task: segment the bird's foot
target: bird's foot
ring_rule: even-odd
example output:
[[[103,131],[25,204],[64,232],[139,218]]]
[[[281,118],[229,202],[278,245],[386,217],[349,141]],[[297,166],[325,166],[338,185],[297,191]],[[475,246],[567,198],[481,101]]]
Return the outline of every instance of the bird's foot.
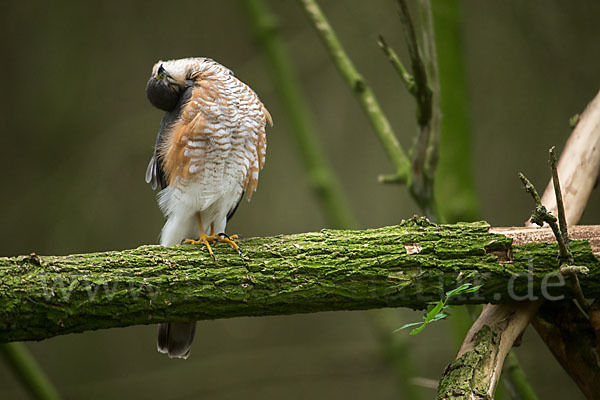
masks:
[[[235,234],[230,236],[224,233],[220,233],[216,235],[218,243],[219,242],[226,243],[230,245],[241,257],[243,253],[241,249],[234,241],[234,239],[238,239],[240,237],[239,236]]]
[[[182,244],[205,245],[210,255],[213,259],[217,259],[216,258],[213,251],[212,252],[211,244],[215,244],[219,239],[219,235],[207,235],[203,233],[198,240],[190,239],[186,239],[182,241]]]

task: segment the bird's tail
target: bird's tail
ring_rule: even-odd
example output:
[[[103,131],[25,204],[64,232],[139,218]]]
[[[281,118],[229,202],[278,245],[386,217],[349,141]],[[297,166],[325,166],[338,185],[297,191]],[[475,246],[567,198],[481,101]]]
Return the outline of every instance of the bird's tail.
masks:
[[[159,352],[163,353],[167,353],[170,358],[181,358],[185,359],[189,356],[193,339],[195,334],[196,322],[174,323],[161,323],[158,327],[158,332],[157,347]]]
[[[191,346],[195,333],[196,321],[193,322],[161,323],[158,327],[157,347],[159,352],[168,354],[171,358],[181,358],[185,359],[189,356]],[[178,214],[169,214],[168,220],[162,230],[160,244],[163,246],[170,246],[178,244],[185,238],[193,238],[196,236],[193,232],[198,230],[196,218],[192,216],[183,217]],[[160,195],[164,198],[168,198],[171,192],[167,189],[162,191]]]

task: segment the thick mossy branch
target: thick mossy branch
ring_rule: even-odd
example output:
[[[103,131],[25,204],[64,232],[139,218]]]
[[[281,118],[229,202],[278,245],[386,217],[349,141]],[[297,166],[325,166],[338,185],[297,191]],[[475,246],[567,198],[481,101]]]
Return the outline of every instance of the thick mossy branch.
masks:
[[[470,297],[456,300],[457,304],[511,301],[515,296],[544,295],[542,288],[544,281],[549,295],[571,297],[570,287],[559,284],[556,244],[540,243],[512,245],[510,237],[490,232],[487,223],[436,225],[424,219],[412,219],[395,226],[366,230],[324,230],[320,232],[242,240],[245,257],[240,259],[228,246],[215,246],[216,262],[211,259],[203,246],[144,246],[130,250],[63,256],[27,256],[0,258],[0,342],[43,339],[57,335],[87,330],[171,321],[178,321],[391,307],[425,308],[428,302],[439,299],[445,291],[467,281],[483,285],[482,289]],[[600,296],[600,262],[586,241],[572,241],[572,250],[577,264],[587,266],[590,272],[581,282],[586,294],[595,297]],[[533,273],[527,278],[528,267]]]

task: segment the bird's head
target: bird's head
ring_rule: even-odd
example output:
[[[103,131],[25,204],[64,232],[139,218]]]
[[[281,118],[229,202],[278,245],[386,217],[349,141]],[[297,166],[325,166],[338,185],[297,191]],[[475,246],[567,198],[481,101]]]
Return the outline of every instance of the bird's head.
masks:
[[[154,106],[162,110],[171,111],[175,109],[183,94],[186,88],[194,84],[195,80],[202,76],[205,70],[216,63],[209,58],[195,57],[165,61],[158,61],[154,66],[146,88],[147,97]]]
[[[154,65],[151,76],[146,87],[146,93],[149,100],[153,106],[165,111],[171,111],[176,108],[186,84],[186,79],[189,74],[189,62],[184,62],[187,58],[182,60],[160,61]]]

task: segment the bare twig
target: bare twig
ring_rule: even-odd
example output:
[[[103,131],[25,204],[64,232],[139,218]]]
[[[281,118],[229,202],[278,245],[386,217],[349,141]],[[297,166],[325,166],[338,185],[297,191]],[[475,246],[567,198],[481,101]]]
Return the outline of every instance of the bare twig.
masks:
[[[414,78],[408,71],[394,50],[390,47],[384,39],[382,35],[379,35],[378,40],[378,45],[382,50],[387,57],[394,68],[398,73],[407,90],[415,97],[417,93],[417,86]]]
[[[549,161],[551,169],[553,185],[556,199],[558,220],[560,229],[561,236],[563,237],[567,251],[569,250],[569,240],[564,206],[557,168],[557,159],[555,153],[555,147],[553,146],[549,151]],[[570,260],[562,260],[572,265],[572,255]]]
[[[569,247],[569,239],[561,190],[557,170],[557,162],[554,150],[556,149],[552,147],[549,152],[549,162],[551,167],[553,187],[554,188],[557,207],[557,212],[559,216],[557,225],[557,218],[548,212],[546,208],[542,205],[540,197],[532,184],[521,172],[519,176],[524,185],[526,190],[532,195],[536,203],[536,207],[531,217],[531,221],[542,227],[545,221],[551,228],[559,245],[560,255],[559,253],[560,272],[570,279],[576,299],[582,311],[587,315],[587,311],[590,306],[584,295],[580,285],[577,273],[585,273],[586,269],[581,267],[574,266],[573,257]]]
[[[437,83],[437,69],[435,43],[430,0],[423,0],[419,2],[419,11],[421,18],[421,27],[423,51],[420,49],[414,27],[413,19],[410,14],[408,6],[405,0],[397,0],[401,22],[408,49],[415,86],[413,93],[417,103],[417,120],[419,127],[419,131],[412,154],[411,167],[412,182],[409,188],[412,195],[428,217],[439,220],[439,216],[434,202],[433,185],[437,163],[439,156],[439,101],[439,87],[435,88],[438,95],[434,94],[431,85],[432,81]]]
[[[322,41],[325,45],[336,67],[360,103],[376,133],[388,157],[395,167],[396,180],[410,184],[410,161],[400,144],[387,118],[381,108],[372,90],[360,74],[346,53],[322,11],[315,0],[299,0]]]
[[[404,0],[397,0],[399,9],[399,13],[409,54],[411,60],[412,72],[414,77],[415,87],[414,94],[418,103],[417,112],[417,120],[420,127],[428,125],[431,118],[433,93],[428,84],[428,76],[425,65],[420,53],[412,19],[406,1]]]
[[[434,29],[433,13],[431,0],[418,0],[420,21],[421,29],[420,28],[422,51],[421,57],[425,66],[427,79],[424,83],[428,89],[431,93],[430,106],[430,116],[428,125],[430,130],[430,137],[427,142],[426,149],[425,172],[431,180],[432,186],[439,157],[441,123],[440,92],[440,87],[437,56],[437,50]]]
[[[570,251],[568,231],[562,194],[557,168],[557,162],[554,145],[549,151],[549,158],[552,174],[552,179],[555,195],[557,207],[558,219],[560,230],[560,234],[563,239],[567,253],[566,256],[559,257],[561,264],[560,270],[563,275],[568,276],[574,291],[578,303],[581,310],[586,316],[590,306],[584,295],[579,282],[578,273],[586,273],[586,268],[574,266],[573,257]]]
[[[533,184],[521,173],[519,173],[519,177],[525,189],[532,197],[535,203],[535,208],[531,216],[531,221],[542,227],[546,223],[550,226],[555,236],[559,246],[559,259],[564,260],[572,260],[572,255],[571,255],[566,242],[560,231],[556,217],[549,213],[542,203],[539,195]]]

